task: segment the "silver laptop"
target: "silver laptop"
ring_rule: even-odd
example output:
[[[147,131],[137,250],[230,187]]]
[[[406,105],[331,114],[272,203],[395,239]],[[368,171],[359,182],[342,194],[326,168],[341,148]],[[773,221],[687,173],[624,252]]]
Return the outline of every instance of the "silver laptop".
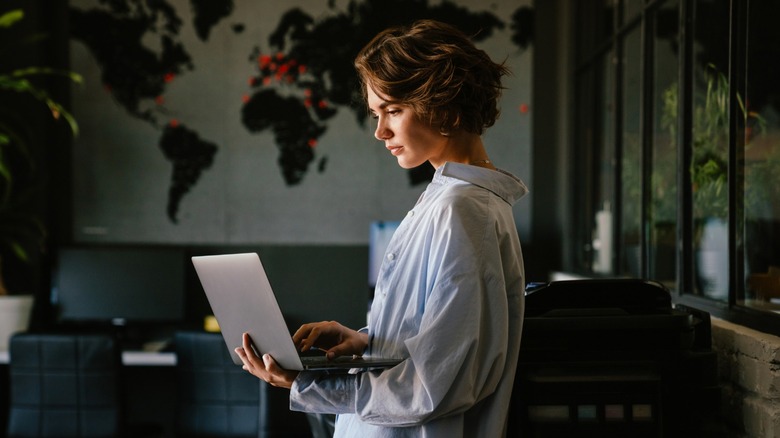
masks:
[[[243,364],[234,349],[241,346],[243,333],[249,333],[254,343],[257,352],[271,355],[281,367],[290,370],[325,370],[363,368],[387,368],[397,364],[402,360],[345,356],[328,361],[324,355],[316,356],[301,356],[295,347],[279,306],[259,257],[256,253],[213,255],[192,257],[192,261],[217,321],[233,361],[239,365]]]

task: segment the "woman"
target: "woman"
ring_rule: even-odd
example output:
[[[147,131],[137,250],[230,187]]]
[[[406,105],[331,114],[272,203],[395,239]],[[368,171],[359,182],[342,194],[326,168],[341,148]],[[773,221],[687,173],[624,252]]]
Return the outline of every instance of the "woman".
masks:
[[[405,170],[429,162],[436,170],[433,180],[394,234],[381,267],[367,327],[358,332],[334,322],[306,323],[292,337],[299,349],[323,348],[328,356],[353,355],[401,357],[406,360],[390,369],[352,374],[301,373],[281,369],[268,354],[259,357],[253,353],[249,336],[245,334],[243,347],[237,349],[247,371],[274,385],[291,388],[291,410],[338,414],[335,437],[493,437],[504,436],[520,341],[523,310],[524,274],[521,249],[512,212],[512,204],[527,192],[521,180],[494,167],[480,137],[499,115],[497,103],[502,90],[501,79],[508,69],[494,62],[459,31],[446,24],[428,20],[383,31],[361,50],[355,61],[368,109],[376,122],[375,135]]]

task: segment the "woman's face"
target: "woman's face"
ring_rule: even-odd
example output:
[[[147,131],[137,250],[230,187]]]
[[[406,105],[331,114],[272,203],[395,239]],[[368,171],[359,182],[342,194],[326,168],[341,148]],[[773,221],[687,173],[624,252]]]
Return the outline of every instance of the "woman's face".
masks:
[[[369,86],[367,90],[367,102],[371,115],[376,121],[375,137],[385,143],[385,147],[396,157],[400,166],[405,169],[414,168],[428,161],[436,168],[444,163],[447,141],[447,137],[443,136],[437,129],[433,129],[430,125],[421,121],[409,106],[398,103],[393,103],[389,97],[379,95]]]

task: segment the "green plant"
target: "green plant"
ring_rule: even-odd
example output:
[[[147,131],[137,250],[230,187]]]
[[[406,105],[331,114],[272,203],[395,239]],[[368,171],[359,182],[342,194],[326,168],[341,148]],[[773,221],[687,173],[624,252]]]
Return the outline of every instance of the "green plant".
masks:
[[[780,174],[780,145],[772,145],[762,158],[746,161],[745,180],[745,217],[751,219],[769,219],[776,220],[780,219],[780,187],[777,183],[777,179]]]
[[[694,202],[694,217],[699,218],[715,217],[724,219],[728,214],[728,199],[727,195],[729,131],[729,85],[727,77],[710,65],[705,73],[707,87],[702,97],[694,104],[692,158],[690,171]]]
[[[698,219],[713,218],[726,218],[728,214],[728,163],[729,141],[729,85],[727,77],[716,69],[712,64],[704,72],[705,89],[696,95],[693,111],[692,152],[690,175],[693,192],[694,217]],[[664,105],[662,113],[661,124],[669,134],[671,141],[677,138],[677,108],[678,102],[677,83],[665,90],[663,99]],[[764,132],[765,122],[761,115],[746,108],[741,96],[737,95],[740,113],[746,124],[750,124],[753,136],[757,136]],[[675,189],[669,193],[673,196],[659,198],[663,204],[676,203],[676,185],[673,174],[667,169],[664,174],[654,177],[654,188],[657,184],[657,190],[663,190],[666,185],[670,184]],[[754,184],[750,184],[750,176],[745,178],[747,189],[745,195],[746,206],[762,198]],[[768,166],[772,169],[778,169],[770,166],[779,159],[776,157],[756,166],[755,171],[766,172],[760,169]],[[659,210],[666,211],[671,204],[657,206]],[[755,170],[750,166],[745,167],[746,176]],[[749,140],[746,148],[750,147]]]
[[[32,205],[31,196],[33,191],[19,175],[23,171],[34,172],[37,165],[33,147],[26,133],[35,128],[30,126],[35,120],[25,116],[24,112],[17,107],[18,99],[0,99],[0,246],[23,261],[28,262],[34,252],[42,249],[46,236],[46,228],[40,215]],[[8,95],[16,93],[41,102],[46,106],[55,120],[64,120],[73,134],[77,136],[78,126],[74,117],[45,90],[35,84],[35,78],[45,76],[60,76],[79,84],[82,80],[80,75],[47,67],[30,66],[5,72],[0,70],[0,93]],[[24,10],[16,9],[0,14],[0,31],[4,32],[2,40],[12,40],[14,45],[37,41],[37,36],[26,40],[8,36],[7,30],[24,18]],[[0,52],[0,59],[10,59],[7,51],[11,45],[5,44]]]

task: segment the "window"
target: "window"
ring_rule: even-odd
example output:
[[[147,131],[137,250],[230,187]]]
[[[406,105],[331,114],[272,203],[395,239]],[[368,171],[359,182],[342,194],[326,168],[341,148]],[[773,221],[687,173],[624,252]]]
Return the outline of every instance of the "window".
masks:
[[[737,94],[737,107],[740,112],[737,131],[740,135],[736,139],[738,153],[733,157],[737,172],[735,186],[739,228],[735,236],[737,242],[743,242],[742,246],[737,245],[736,254],[744,254],[744,283],[737,288],[736,301],[739,305],[780,313],[780,229],[780,79],[780,70],[774,61],[780,56],[780,30],[777,25],[776,18],[780,12],[780,4],[770,0],[757,1],[753,0],[747,4],[745,30],[745,49],[744,72],[739,72],[744,81],[739,83]]]
[[[578,274],[651,278],[666,284],[680,301],[706,308],[712,313],[770,332],[780,319],[780,185],[780,68],[772,61],[780,56],[780,28],[771,21],[780,14],[780,4],[771,0],[648,0],[590,0],[577,2],[577,46],[575,144],[572,149],[576,169],[573,183],[575,211],[581,211],[573,230],[576,248],[567,264]]]

